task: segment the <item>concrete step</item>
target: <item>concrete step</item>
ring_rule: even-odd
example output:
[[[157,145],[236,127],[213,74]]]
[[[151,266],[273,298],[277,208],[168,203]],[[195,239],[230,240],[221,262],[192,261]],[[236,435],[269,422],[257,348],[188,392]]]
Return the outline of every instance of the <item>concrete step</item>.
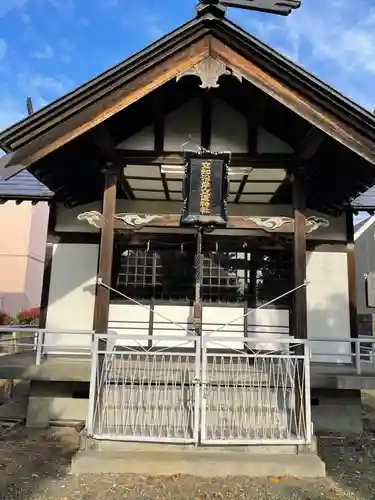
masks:
[[[164,446],[150,448],[132,445],[127,452],[116,449],[102,451],[91,449],[79,452],[73,460],[71,472],[76,475],[85,474],[135,474],[157,476],[181,474],[203,477],[219,477],[236,476],[259,477],[285,477],[310,478],[325,477],[325,464],[315,453],[291,454],[255,454],[244,451],[247,447],[243,447],[243,451],[219,448],[206,448],[176,449],[168,449]]]
[[[161,451],[163,452],[167,451],[170,453],[193,453],[197,454],[212,453],[237,453],[238,456],[257,455],[294,455],[310,453],[317,454],[317,442],[316,437],[313,437],[312,443],[308,445],[281,444],[275,445],[254,445],[250,446],[238,445],[227,445],[223,446],[217,445],[208,445],[196,447],[194,444],[174,444],[127,441],[102,439],[98,440],[91,437],[87,437],[85,428],[80,435],[80,451],[95,451],[109,453],[115,452],[125,454],[136,452],[152,453]]]

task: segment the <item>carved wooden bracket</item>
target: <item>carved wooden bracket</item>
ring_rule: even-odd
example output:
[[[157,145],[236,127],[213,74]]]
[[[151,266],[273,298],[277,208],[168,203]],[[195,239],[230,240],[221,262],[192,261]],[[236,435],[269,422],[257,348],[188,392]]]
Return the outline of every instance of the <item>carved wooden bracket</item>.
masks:
[[[231,75],[236,78],[242,83],[242,75],[231,70],[227,68],[225,64],[219,60],[210,56],[204,59],[190,69],[182,73],[175,78],[177,82],[185,76],[191,75],[200,77],[201,83],[200,88],[205,89],[216,88],[220,87],[218,81],[221,76],[226,75]]]
[[[255,223],[258,227],[268,232],[273,232],[277,231],[282,230],[282,232],[294,232],[294,219],[289,217],[271,217],[265,216],[253,217],[249,216],[248,219]],[[323,228],[329,227],[329,222],[325,219],[315,216],[310,217],[306,218],[306,233],[310,233],[315,231],[322,227]],[[291,225],[293,226],[292,231],[286,229]]]
[[[77,219],[81,221],[86,221],[91,225],[95,227],[100,229],[104,227],[106,220],[103,215],[103,214],[97,211],[88,211],[90,212],[85,212],[78,215]]]
[[[171,214],[167,215],[157,214],[137,214],[119,213],[114,216],[115,221],[114,228],[117,230],[139,230],[146,226],[158,228],[163,227],[180,228],[181,214]],[[271,233],[294,233],[294,219],[289,217],[251,216],[230,216],[226,227],[229,229],[259,229]],[[78,220],[87,222],[97,228],[101,228],[105,225],[105,220],[102,214],[96,211],[90,211],[78,215]],[[311,216],[306,219],[306,233],[311,233],[321,228],[325,228],[329,227],[329,223],[326,219],[315,216]]]

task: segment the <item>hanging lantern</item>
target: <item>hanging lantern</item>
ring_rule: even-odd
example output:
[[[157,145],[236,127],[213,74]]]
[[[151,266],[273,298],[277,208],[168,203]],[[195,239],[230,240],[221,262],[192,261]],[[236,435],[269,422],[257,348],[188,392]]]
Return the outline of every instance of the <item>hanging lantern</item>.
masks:
[[[230,156],[229,154],[195,153],[186,153],[186,160],[185,175],[183,185],[183,197],[184,203],[181,218],[181,225],[206,226],[225,226],[228,220],[227,211],[227,201],[229,189],[228,172],[228,167]]]

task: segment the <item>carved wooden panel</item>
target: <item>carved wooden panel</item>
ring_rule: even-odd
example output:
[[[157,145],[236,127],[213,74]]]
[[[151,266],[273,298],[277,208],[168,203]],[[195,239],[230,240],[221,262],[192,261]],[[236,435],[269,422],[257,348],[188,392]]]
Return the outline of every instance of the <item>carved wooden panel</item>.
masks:
[[[138,230],[144,227],[166,228],[170,227],[177,228],[181,227],[180,221],[181,219],[181,214],[141,214],[119,213],[114,216],[115,221],[114,226],[115,230]],[[266,232],[273,233],[294,233],[294,222],[293,218],[280,216],[281,217],[259,216],[230,216],[226,227],[229,229],[260,229]],[[97,228],[102,228],[105,223],[105,219],[101,213],[94,211],[90,211],[78,215],[78,220],[87,222]],[[329,227],[329,222],[325,219],[313,216],[306,219],[306,233],[311,233],[316,231],[321,228],[325,228]]]

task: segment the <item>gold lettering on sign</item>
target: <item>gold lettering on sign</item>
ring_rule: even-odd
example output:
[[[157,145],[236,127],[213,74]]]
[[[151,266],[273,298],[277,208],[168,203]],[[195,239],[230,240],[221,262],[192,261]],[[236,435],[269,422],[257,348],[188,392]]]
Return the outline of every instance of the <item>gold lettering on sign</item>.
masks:
[[[201,170],[200,201],[200,214],[206,214],[210,213],[211,199],[211,184],[212,178],[211,163],[208,161],[204,161],[201,166]]]

